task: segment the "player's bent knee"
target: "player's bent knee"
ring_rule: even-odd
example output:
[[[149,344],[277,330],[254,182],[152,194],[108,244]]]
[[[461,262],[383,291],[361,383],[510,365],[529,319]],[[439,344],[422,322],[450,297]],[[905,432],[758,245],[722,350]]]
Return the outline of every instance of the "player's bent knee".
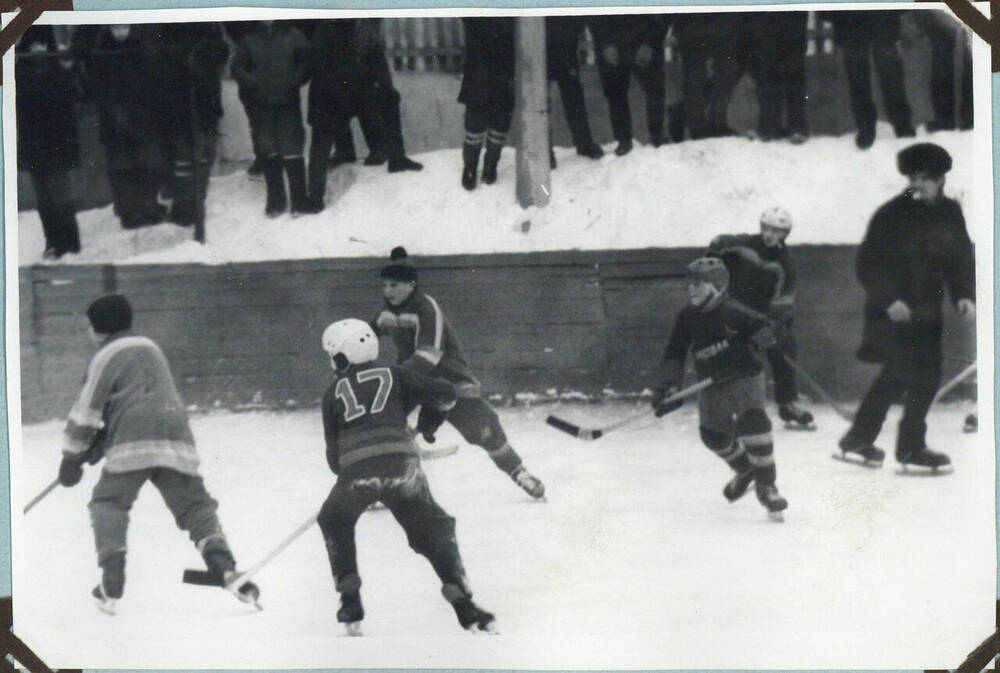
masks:
[[[737,420],[737,435],[741,437],[763,435],[770,433],[772,429],[772,425],[770,420],[763,409],[754,408],[745,411],[741,413]]]
[[[699,429],[702,442],[705,446],[713,451],[718,452],[727,449],[733,440],[729,434],[703,426],[702,425]]]

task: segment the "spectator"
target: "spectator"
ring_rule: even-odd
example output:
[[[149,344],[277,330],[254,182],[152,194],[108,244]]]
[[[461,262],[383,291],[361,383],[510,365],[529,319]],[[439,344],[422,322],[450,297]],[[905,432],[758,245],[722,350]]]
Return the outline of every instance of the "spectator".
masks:
[[[44,260],[58,259],[67,253],[77,253],[81,250],[74,195],[70,170],[78,165],[78,139],[75,105],[76,88],[71,59],[54,57],[57,47],[52,26],[32,26],[27,29],[16,46],[16,71],[17,90],[16,105],[18,140],[18,168],[29,171],[45,238]]]
[[[153,93],[149,85],[150,77],[141,49],[141,26],[120,24],[102,27],[85,62],[88,87],[98,108],[100,138],[105,149],[108,178],[114,202],[114,210],[126,230],[162,223],[167,216],[167,209],[157,201],[162,165]]]
[[[309,160],[309,189],[312,208],[317,212],[322,209],[326,183],[327,158],[333,145],[336,149],[331,166],[354,162],[356,157],[350,123],[352,117],[357,115],[370,153],[364,164],[372,166],[388,162],[388,172],[419,171],[423,165],[406,157],[402,128],[399,92],[394,88],[381,34],[381,19],[344,19],[318,22],[312,39],[313,80],[309,91],[308,120],[313,132]]]
[[[909,15],[929,39],[931,48],[931,101],[935,118],[926,124],[928,132],[956,129],[968,130],[973,127],[972,57],[971,48],[965,28],[948,12],[940,10],[913,10]],[[961,51],[960,104],[956,120],[955,81],[955,51],[957,46]]]
[[[296,27],[284,22],[263,20],[239,42],[231,66],[232,75],[245,91],[247,113],[255,116],[250,129],[256,137],[254,144],[263,160],[263,169],[267,191],[265,211],[268,217],[276,217],[285,212],[291,199],[292,215],[308,212],[309,208],[303,152],[305,139],[299,91],[309,78],[309,44]],[[285,175],[288,179],[288,194],[285,188]]]
[[[746,14],[746,25],[749,38],[750,68],[757,85],[759,108],[757,135],[763,140],[788,139],[795,144],[800,144],[807,139],[806,106],[807,93],[805,69],[805,55],[807,39],[808,12],[760,12]]]
[[[516,19],[512,17],[462,17],[465,34],[465,55],[463,76],[458,101],[465,105],[464,125],[462,186],[469,191],[476,187],[480,153],[485,141],[485,151],[481,179],[484,184],[496,183],[499,159],[511,125],[515,100],[513,83],[515,66],[514,55],[514,36]]]
[[[915,135],[911,120],[911,110],[906,97],[902,63],[897,44],[900,38],[900,11],[894,10],[875,11],[867,10],[829,11],[822,15],[833,23],[835,42],[842,47],[853,114],[857,128],[856,145],[861,149],[868,149],[874,143],[877,115],[872,93],[870,60],[874,60],[880,82],[887,115],[897,137],[911,137]]]
[[[244,109],[250,127],[250,134],[254,159],[252,163],[248,168],[247,173],[252,176],[263,176],[264,162],[257,146],[257,135],[254,131],[252,126],[258,115],[248,110],[248,102],[246,87],[237,81],[237,91],[238,97]],[[225,33],[230,39],[234,45],[240,43],[246,35],[253,31],[256,23],[251,21],[230,21],[223,24]]]
[[[603,150],[593,139],[587,113],[583,89],[580,81],[578,57],[580,37],[585,27],[585,17],[573,16],[545,16],[546,46],[546,59],[549,81],[555,81],[558,86],[563,110],[577,154],[597,160],[603,156]],[[555,157],[550,148],[551,165],[555,169]]]
[[[680,15],[673,22],[683,65],[683,118],[691,140],[735,135],[728,123],[728,109],[733,91],[746,65],[747,38],[744,13],[707,13]]]
[[[638,15],[612,15],[591,17],[590,24],[597,53],[598,70],[604,94],[608,101],[613,135],[618,143],[614,153],[621,156],[631,151],[633,144],[631,113],[628,100],[628,89],[631,76],[635,76],[645,94],[647,122],[650,143],[655,148],[664,143],[665,85],[663,40],[669,27],[669,18],[664,15],[642,14]]]
[[[228,58],[228,49],[219,23],[176,23],[151,25],[146,45],[151,64],[152,79],[163,142],[173,164],[172,184],[173,201],[168,220],[182,226],[203,225],[205,220],[205,202],[210,174],[215,158],[219,120],[222,114],[221,87],[222,69]]]

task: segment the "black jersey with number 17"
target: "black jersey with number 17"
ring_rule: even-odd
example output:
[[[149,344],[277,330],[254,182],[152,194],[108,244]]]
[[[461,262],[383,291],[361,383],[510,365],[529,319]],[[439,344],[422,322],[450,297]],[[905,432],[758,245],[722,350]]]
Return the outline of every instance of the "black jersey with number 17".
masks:
[[[418,404],[429,404],[445,408],[449,407],[456,401],[456,391],[450,383],[442,379],[421,374],[399,366],[363,366],[359,368],[352,367],[345,373],[339,374],[323,395],[322,409],[327,459],[330,469],[339,474],[342,469],[366,459],[392,453],[416,454],[416,450],[407,428],[407,410]]]

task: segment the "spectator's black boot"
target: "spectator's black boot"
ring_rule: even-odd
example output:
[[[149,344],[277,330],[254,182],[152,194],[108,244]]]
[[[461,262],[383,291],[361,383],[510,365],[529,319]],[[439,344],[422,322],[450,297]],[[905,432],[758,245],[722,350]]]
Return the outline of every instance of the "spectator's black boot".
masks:
[[[265,210],[266,215],[271,218],[277,217],[284,213],[287,207],[287,198],[285,189],[283,164],[281,158],[273,155],[265,160],[264,172],[267,194]]]
[[[490,185],[495,183],[497,179],[497,175],[498,165],[504,142],[506,138],[506,134],[491,129],[488,133],[486,142],[481,179],[484,184]]]
[[[465,141],[463,144],[463,170],[461,182],[462,186],[467,190],[472,190],[476,188],[479,159],[482,145],[482,139],[470,138],[467,132]]]
[[[292,216],[312,212],[311,205],[308,198],[306,183],[305,163],[302,156],[284,159],[284,170],[287,174]]]

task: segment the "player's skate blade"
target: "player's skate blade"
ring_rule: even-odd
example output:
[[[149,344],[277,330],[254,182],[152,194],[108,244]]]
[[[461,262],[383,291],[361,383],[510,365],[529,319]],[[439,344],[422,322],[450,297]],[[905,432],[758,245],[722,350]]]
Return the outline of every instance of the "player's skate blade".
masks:
[[[757,497],[759,501],[766,509],[771,520],[778,522],[784,522],[783,512],[788,506],[787,500],[781,496],[776,487],[772,484],[757,486]]]
[[[854,439],[849,436],[846,436],[839,441],[840,455],[833,453],[833,458],[846,462],[873,468],[880,468],[884,460],[885,452],[872,444]]]
[[[345,630],[346,635],[350,637],[359,637],[363,635],[361,628],[361,621],[355,622],[348,622],[344,624]]]
[[[794,404],[785,404],[779,405],[778,412],[779,417],[784,423],[784,427],[789,430],[808,431],[814,431],[816,427],[812,413],[802,409]]]
[[[231,571],[227,571],[224,575],[224,583],[223,588],[234,595],[237,599],[244,603],[251,604],[258,610],[263,610],[263,607],[259,604],[260,590],[253,582],[244,579],[244,575]]]
[[[103,613],[112,616],[116,614],[116,599],[110,598],[106,596],[101,585],[99,584],[92,590],[91,595],[96,599],[98,609]]]
[[[925,448],[903,457],[897,457],[901,466],[898,473],[907,476],[942,476],[954,471],[949,457],[945,454],[932,451]]]

